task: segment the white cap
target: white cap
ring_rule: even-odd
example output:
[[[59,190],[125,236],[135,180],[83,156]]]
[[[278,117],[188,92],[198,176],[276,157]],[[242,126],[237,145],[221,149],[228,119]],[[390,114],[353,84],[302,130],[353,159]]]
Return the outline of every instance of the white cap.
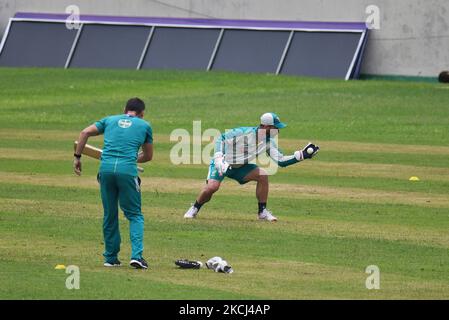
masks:
[[[263,125],[273,125],[277,128],[279,129],[284,128],[287,126],[286,124],[281,122],[278,116],[274,113],[266,113],[262,115],[260,119],[260,123]]]

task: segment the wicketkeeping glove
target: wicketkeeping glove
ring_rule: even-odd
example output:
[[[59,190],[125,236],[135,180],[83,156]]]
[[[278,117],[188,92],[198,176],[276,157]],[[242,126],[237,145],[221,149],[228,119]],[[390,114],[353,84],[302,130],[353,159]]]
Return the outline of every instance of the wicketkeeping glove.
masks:
[[[227,261],[222,259],[221,257],[213,257],[206,262],[206,267],[215,271],[216,272],[229,273],[233,273],[233,268],[229,265]]]
[[[301,150],[301,152],[304,160],[305,159],[309,159],[316,155],[320,149],[319,146],[316,145],[310,142]]]
[[[175,264],[181,268],[188,269],[200,269],[202,265],[202,262],[198,261],[194,261],[185,259],[180,259],[175,261]]]
[[[224,174],[225,174],[229,167],[229,165],[224,159],[223,153],[221,152],[216,152],[214,156],[214,164],[220,176],[221,176]]]

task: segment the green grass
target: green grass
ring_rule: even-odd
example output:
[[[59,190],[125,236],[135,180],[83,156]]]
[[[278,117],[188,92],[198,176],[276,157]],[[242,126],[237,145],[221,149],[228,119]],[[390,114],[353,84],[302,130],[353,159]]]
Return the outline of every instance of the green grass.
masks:
[[[449,295],[447,268],[449,264],[449,177],[449,110],[447,106],[449,92],[442,84],[377,80],[348,82],[280,76],[224,73],[140,71],[29,69],[0,69],[0,283],[0,299],[400,299],[447,299]],[[138,95],[147,102],[146,119],[152,123],[155,135],[155,157],[142,174],[142,201],[145,218],[145,256],[150,263],[150,271],[140,272],[127,267],[111,270],[102,267],[102,207],[95,179],[98,162],[84,158],[83,178],[72,175],[72,144],[81,129],[107,115],[121,113],[125,100]],[[276,224],[258,222],[255,213],[254,183],[243,187],[228,180],[195,221],[186,221],[181,217],[196,196],[207,173],[207,164],[174,166],[169,160],[169,153],[174,144],[168,140],[173,129],[182,128],[192,131],[192,120],[202,120],[202,130],[209,128],[225,129],[245,125],[256,125],[260,113],[275,111],[289,126],[281,132],[280,146],[288,153],[308,139],[323,146],[316,159],[281,170],[270,178],[272,189],[268,205],[280,219]],[[173,263],[178,258],[206,260],[214,256],[225,257],[236,270],[232,275],[217,274],[209,270],[178,270]],[[54,270],[55,264],[78,265],[81,273],[81,290],[66,290],[64,270]],[[381,273],[381,290],[367,290],[365,268],[373,264],[379,266]],[[127,220],[121,215],[122,250],[119,257],[126,263],[130,253]],[[408,177],[418,175],[422,181],[410,182]],[[95,137],[90,143],[101,146],[102,140]]]

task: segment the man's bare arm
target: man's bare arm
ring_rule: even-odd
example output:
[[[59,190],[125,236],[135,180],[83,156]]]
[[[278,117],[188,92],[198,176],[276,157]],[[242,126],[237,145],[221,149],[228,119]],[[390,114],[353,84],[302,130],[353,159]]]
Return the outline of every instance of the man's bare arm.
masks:
[[[78,144],[76,148],[75,153],[77,155],[81,155],[89,137],[91,136],[95,136],[100,134],[96,126],[94,125],[90,125],[92,126],[87,127],[83,130],[81,132],[78,139]],[[81,161],[80,157],[75,157],[74,159],[74,163],[73,165],[75,174],[80,175],[81,175],[82,168]]]
[[[78,144],[75,153],[79,155],[81,154],[90,136],[95,136],[100,134],[96,126],[94,125],[89,125],[91,126],[87,127],[81,131],[81,132],[78,139]]]
[[[153,156],[153,144],[151,143],[144,143],[142,146],[142,152],[139,153],[137,161],[138,163],[142,163],[147,162],[152,160]]]

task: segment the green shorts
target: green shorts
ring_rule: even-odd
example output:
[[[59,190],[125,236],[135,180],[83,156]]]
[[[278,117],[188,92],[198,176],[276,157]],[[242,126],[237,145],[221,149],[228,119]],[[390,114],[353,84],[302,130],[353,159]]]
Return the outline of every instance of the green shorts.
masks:
[[[207,180],[211,179],[222,182],[226,176],[237,181],[238,183],[243,184],[247,183],[249,181],[244,181],[244,178],[252,171],[259,167],[255,164],[245,164],[240,167],[236,168],[232,168],[230,167],[224,175],[220,176],[216,168],[215,169],[214,161],[212,160],[209,167],[209,171],[208,173]]]

